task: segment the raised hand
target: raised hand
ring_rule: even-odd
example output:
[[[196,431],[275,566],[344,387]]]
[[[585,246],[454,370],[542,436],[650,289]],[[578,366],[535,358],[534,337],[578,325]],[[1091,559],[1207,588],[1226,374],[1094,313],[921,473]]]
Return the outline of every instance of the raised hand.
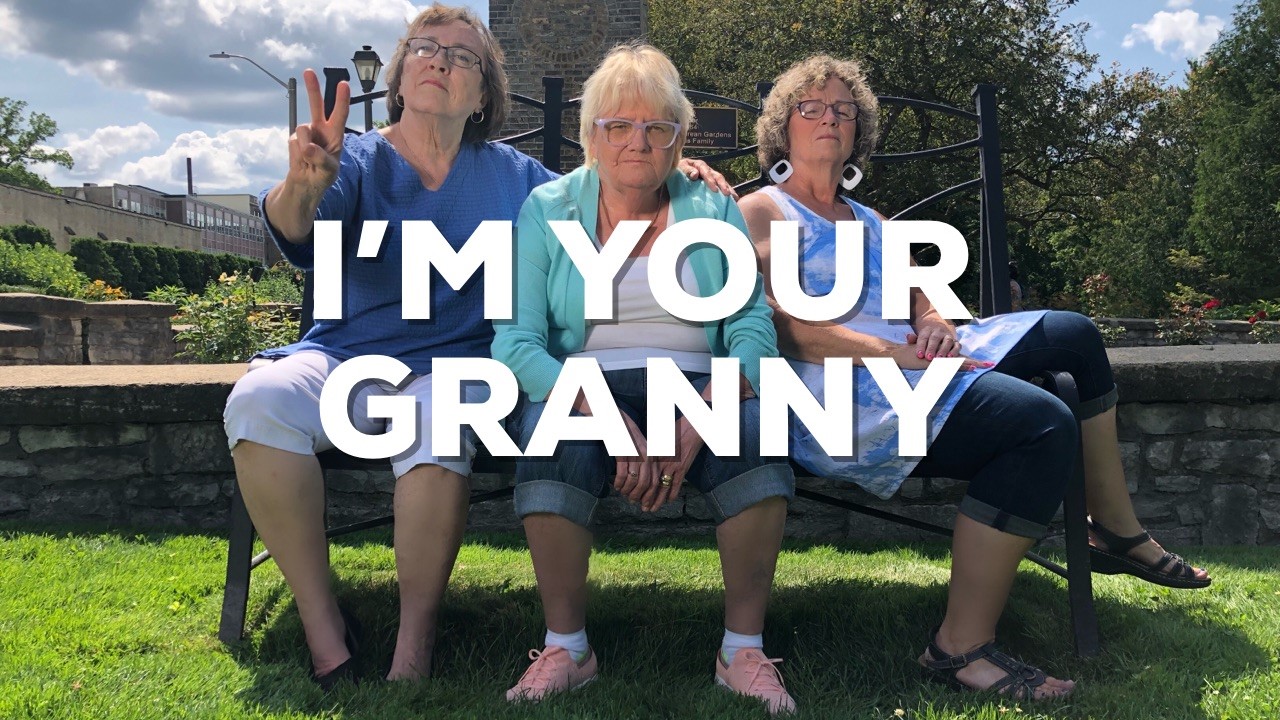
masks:
[[[306,195],[317,197],[323,194],[333,183],[337,177],[340,165],[345,127],[350,107],[350,85],[345,82],[338,83],[333,111],[327,118],[317,74],[309,68],[303,74],[311,115],[311,122],[297,126],[295,133],[289,140],[289,168],[287,181],[296,184]]]

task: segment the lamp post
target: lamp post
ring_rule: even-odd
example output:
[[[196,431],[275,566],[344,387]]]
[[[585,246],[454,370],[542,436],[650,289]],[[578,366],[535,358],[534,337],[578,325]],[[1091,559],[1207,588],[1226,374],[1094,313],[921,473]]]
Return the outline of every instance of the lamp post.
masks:
[[[364,45],[361,50],[355,52],[352,59],[363,93],[367,94],[373,91],[382,67],[382,63],[377,53],[368,45]],[[365,128],[366,132],[373,130],[372,100],[365,100]]]
[[[280,85],[286,89],[289,105],[289,132],[291,136],[295,131],[297,126],[297,87],[296,78],[290,77],[287,82],[274,75],[250,58],[243,55],[221,52],[208,55],[212,59],[226,59],[237,58],[245,60],[263,72]]]

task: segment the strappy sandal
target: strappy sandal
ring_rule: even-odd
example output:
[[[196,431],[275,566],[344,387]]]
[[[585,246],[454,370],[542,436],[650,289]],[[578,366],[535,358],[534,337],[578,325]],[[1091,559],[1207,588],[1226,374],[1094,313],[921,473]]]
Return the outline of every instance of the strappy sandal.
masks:
[[[1036,698],[1034,691],[1046,682],[1046,675],[1040,669],[1018,660],[996,649],[994,640],[966,653],[958,655],[949,655],[940,649],[936,642],[936,629],[926,651],[929,658],[923,664],[926,679],[947,685],[955,690],[973,692],[989,692],[1008,696],[1012,699],[1028,701],[1055,699],[1064,697],[1072,691],[1044,698]],[[985,689],[974,688],[957,679],[958,671],[980,659],[986,660],[1007,674]]]
[[[1196,578],[1195,568],[1178,555],[1166,551],[1160,559],[1149,565],[1128,555],[1129,551],[1151,540],[1150,534],[1145,531],[1131,537],[1121,537],[1103,527],[1090,518],[1088,522],[1089,530],[1104,542],[1108,548],[1103,549],[1091,544],[1089,548],[1092,572],[1107,575],[1128,574],[1154,584],[1179,589],[1196,589],[1206,587],[1212,582],[1210,578]]]

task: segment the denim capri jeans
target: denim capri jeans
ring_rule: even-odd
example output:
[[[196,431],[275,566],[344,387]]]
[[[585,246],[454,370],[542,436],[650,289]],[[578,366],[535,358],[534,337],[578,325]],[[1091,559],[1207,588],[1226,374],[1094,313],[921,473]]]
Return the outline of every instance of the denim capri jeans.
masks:
[[[521,518],[534,513],[549,513],[562,516],[584,527],[590,527],[600,500],[608,496],[616,474],[616,461],[599,441],[568,441],[559,443],[554,456],[521,458],[517,462],[514,502],[516,513]],[[717,524],[768,498],[781,497],[790,501],[794,496],[795,477],[786,458],[761,458],[759,451],[759,401],[752,398],[741,403],[739,416],[740,454],[735,457],[717,457],[704,446],[694,460],[686,476],[686,482],[702,492]],[[645,432],[647,375],[644,369],[605,370],[604,376],[620,411],[625,413]],[[546,404],[542,402],[523,402],[512,421],[520,448],[527,448]],[[709,374],[685,372],[686,376],[700,392],[710,380]]]

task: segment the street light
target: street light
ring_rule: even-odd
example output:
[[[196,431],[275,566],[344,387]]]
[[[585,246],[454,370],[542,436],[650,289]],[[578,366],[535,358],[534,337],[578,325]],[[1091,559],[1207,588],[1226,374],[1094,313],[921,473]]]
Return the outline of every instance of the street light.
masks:
[[[356,73],[361,85],[363,93],[367,94],[373,91],[382,67],[382,63],[377,53],[368,45],[364,45],[361,50],[356,51],[353,56],[352,61],[356,69]],[[372,101],[365,101],[365,128],[366,132],[373,129]]]
[[[226,59],[237,58],[245,60],[259,69],[280,85],[286,89],[289,103],[289,132],[291,136],[295,131],[297,126],[297,87],[296,78],[290,77],[287,82],[274,75],[250,58],[243,55],[221,52],[208,55],[212,59]]]

